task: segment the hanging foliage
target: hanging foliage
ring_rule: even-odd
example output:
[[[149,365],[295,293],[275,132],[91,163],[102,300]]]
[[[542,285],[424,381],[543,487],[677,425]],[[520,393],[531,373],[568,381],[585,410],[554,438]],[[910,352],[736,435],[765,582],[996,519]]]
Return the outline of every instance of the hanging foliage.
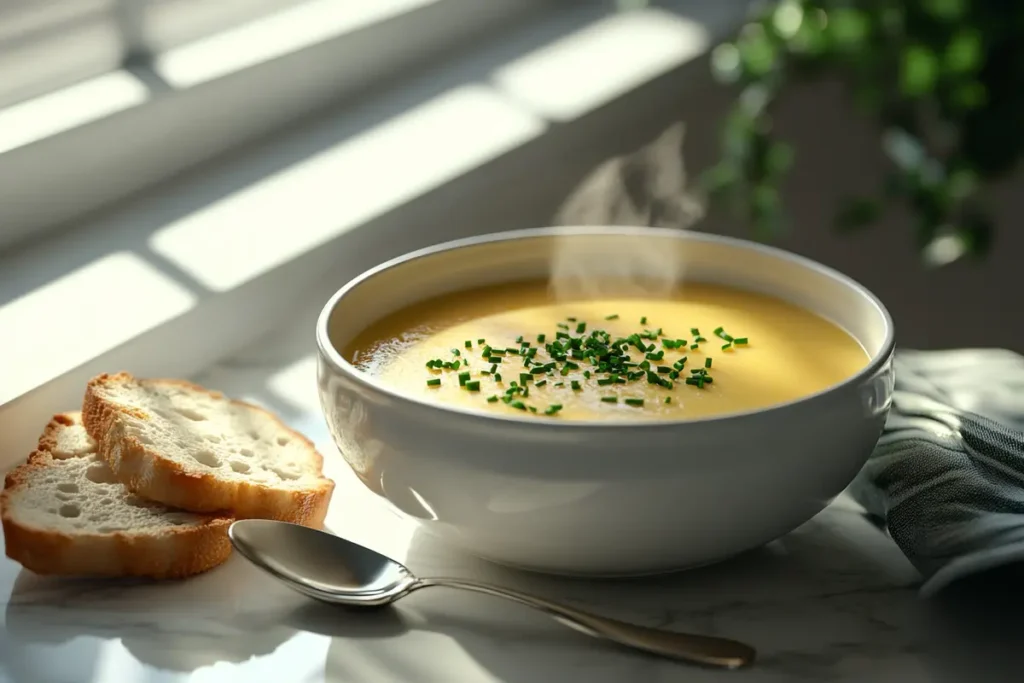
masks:
[[[770,3],[729,42],[718,46],[711,57],[714,71],[720,81],[740,86],[740,96],[724,124],[720,162],[702,178],[712,200],[737,210],[764,240],[778,234],[786,223],[779,193],[780,180],[796,160],[790,147],[773,136],[771,110],[783,88],[798,79],[837,76],[845,84],[859,109],[879,122],[881,146],[895,168],[874,196],[850,197],[836,212],[836,226],[842,230],[857,230],[873,224],[887,202],[903,202],[913,211],[916,238],[928,262],[945,264],[963,256],[982,256],[991,245],[993,226],[978,191],[1016,168],[1024,142],[1024,3],[995,0],[781,0]]]

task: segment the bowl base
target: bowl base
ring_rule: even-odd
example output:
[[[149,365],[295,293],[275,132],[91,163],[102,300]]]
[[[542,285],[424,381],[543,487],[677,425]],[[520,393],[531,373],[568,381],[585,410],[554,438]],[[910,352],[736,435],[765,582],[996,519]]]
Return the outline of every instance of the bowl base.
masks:
[[[525,565],[520,565],[470,552],[464,549],[464,552],[496,566],[513,571],[567,579],[601,581],[620,580],[638,580],[670,576],[718,564],[729,560],[748,551],[743,551],[718,558],[701,562],[661,569],[641,570],[617,572],[590,572],[549,569]]]

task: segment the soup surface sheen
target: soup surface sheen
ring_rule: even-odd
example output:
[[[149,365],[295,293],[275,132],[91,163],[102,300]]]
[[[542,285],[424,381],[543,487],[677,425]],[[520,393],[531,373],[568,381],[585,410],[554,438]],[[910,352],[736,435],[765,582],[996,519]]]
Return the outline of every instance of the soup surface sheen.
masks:
[[[857,341],[836,325],[808,311],[772,297],[717,285],[687,284],[667,296],[556,301],[543,281],[495,286],[449,294],[412,305],[382,319],[363,332],[343,352],[349,362],[405,395],[427,401],[504,414],[527,414],[561,420],[676,420],[713,416],[766,407],[810,395],[849,378],[865,366],[869,358]]]

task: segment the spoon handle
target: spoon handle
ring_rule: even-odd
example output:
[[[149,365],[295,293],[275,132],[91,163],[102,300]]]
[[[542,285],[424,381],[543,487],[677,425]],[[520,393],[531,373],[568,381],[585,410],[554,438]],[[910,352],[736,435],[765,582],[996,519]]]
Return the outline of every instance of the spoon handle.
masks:
[[[734,669],[753,663],[756,651],[748,645],[729,639],[669,631],[637,625],[593,614],[571,607],[509,589],[459,579],[433,578],[418,580],[413,589],[431,586],[440,586],[467,590],[507,599],[543,611],[564,624],[580,632],[653,654],[707,666]]]

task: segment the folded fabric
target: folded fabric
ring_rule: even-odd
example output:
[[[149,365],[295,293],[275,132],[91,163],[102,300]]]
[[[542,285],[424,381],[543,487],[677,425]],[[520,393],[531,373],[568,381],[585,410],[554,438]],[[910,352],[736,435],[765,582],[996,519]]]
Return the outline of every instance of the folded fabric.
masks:
[[[925,578],[921,593],[931,596],[955,580],[993,568],[1024,561],[1024,357],[1006,350],[960,350],[935,352],[899,351],[895,359],[896,381],[892,410],[877,447],[849,491],[870,512],[885,518],[891,537]]]

